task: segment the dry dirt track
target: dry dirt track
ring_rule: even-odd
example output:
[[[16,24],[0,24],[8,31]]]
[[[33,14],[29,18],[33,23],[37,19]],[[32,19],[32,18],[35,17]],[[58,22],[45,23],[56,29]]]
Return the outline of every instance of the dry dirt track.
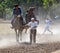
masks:
[[[48,53],[53,51],[58,50],[60,49],[60,27],[59,29],[60,25],[59,24],[55,25],[52,25],[52,28],[51,28],[53,32],[53,35],[49,35],[51,34],[47,32],[45,35],[42,35],[43,29],[44,29],[44,25],[39,25],[39,26],[37,30],[38,30],[37,33],[37,38],[36,36],[37,39],[36,40],[37,44],[31,44],[33,45],[27,44],[19,44],[17,43],[15,38],[15,34],[14,30],[10,28],[11,26],[9,21],[2,21],[4,20],[0,21],[0,48],[1,48],[0,52],[3,53]],[[29,29],[26,35],[24,32],[23,30],[23,42],[29,42]],[[8,47],[9,49],[7,49]],[[11,48],[11,47],[12,47],[13,48]],[[51,48],[50,49],[50,47],[51,47]],[[4,50],[4,48],[5,48],[5,49]],[[15,50],[16,50],[16,51],[15,52]],[[9,48],[9,47],[10,47],[10,48]]]

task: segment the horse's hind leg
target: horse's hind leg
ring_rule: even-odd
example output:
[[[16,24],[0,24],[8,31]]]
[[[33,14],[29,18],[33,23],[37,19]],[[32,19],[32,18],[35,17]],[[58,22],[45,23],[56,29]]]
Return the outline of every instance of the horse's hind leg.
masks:
[[[27,33],[27,29],[25,29],[25,33]]]
[[[22,32],[20,32],[20,39],[22,42]]]

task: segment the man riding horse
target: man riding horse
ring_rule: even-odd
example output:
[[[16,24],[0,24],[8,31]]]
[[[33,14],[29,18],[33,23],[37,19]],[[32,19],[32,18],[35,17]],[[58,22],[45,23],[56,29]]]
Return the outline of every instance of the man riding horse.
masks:
[[[30,7],[27,11],[25,18],[26,22],[26,23],[30,22],[32,17],[34,17],[35,21],[36,19],[36,18],[33,11],[36,9],[34,7]]]
[[[35,16],[33,11],[35,10],[35,7],[29,7],[29,9],[25,12],[27,12],[25,18],[26,24],[30,22],[32,17],[33,17],[36,22],[37,20]],[[28,28],[30,27],[27,27],[25,32],[26,33]],[[39,21],[38,20],[38,22],[39,22]]]
[[[20,38],[20,40],[22,40],[22,32],[24,28],[23,28],[23,24],[25,24],[23,23],[23,19],[21,15],[22,12],[21,12],[21,8],[18,7],[18,4],[17,4],[14,6],[14,9],[13,9],[13,15],[14,15],[14,18],[12,19],[11,24],[12,24],[12,28],[14,28],[15,32],[16,32],[16,40],[17,40],[17,42],[19,42],[19,38]],[[19,37],[20,36],[20,37]]]
[[[14,23],[16,18],[19,18],[19,20],[22,26],[23,24],[23,19],[21,15],[22,13],[21,8],[19,8],[18,4],[15,4],[14,6],[13,13],[14,17],[11,22],[12,26],[13,29],[14,27]]]

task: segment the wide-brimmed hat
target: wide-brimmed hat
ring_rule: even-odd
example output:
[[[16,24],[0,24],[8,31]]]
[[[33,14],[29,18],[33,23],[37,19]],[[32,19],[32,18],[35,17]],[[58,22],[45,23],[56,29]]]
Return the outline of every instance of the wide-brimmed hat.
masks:
[[[36,8],[34,7],[29,7],[29,10],[34,10]]]

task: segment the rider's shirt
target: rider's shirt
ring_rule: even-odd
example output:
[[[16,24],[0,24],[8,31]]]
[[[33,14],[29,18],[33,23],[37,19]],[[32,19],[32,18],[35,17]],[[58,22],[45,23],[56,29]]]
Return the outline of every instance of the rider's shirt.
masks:
[[[17,11],[15,7],[13,10],[14,19],[13,17],[12,21],[15,21],[18,16],[19,18],[19,20],[22,25],[24,24],[24,21],[22,15],[21,17],[22,11],[21,13],[21,8],[18,7]]]
[[[17,8],[19,9],[17,11],[14,7],[13,11],[13,15],[21,15],[22,11],[21,13],[21,8]]]
[[[37,25],[38,27],[38,22],[37,21],[31,22],[33,21],[30,22],[26,25],[30,26],[31,29],[36,29]]]

